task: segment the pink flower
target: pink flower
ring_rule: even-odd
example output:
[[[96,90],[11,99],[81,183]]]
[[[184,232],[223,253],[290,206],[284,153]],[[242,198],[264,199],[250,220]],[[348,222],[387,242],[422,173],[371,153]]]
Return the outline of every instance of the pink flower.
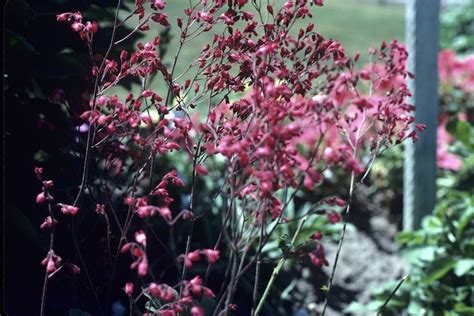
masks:
[[[330,223],[333,224],[339,223],[341,221],[341,217],[339,213],[333,212],[331,212],[327,214],[327,218]]]
[[[200,260],[200,251],[198,250],[194,250],[196,251],[190,252],[185,256],[184,261],[185,266],[188,268],[192,267],[193,262],[196,262]]]
[[[450,170],[455,171],[459,171],[463,166],[462,160],[458,156],[453,154],[448,151],[449,144],[453,142],[454,139],[449,135],[445,128],[445,120],[442,119],[437,129],[437,152],[436,150],[437,158],[437,166],[442,169]]]
[[[54,272],[57,268],[55,263],[53,259],[49,259],[46,266],[46,270],[49,274],[50,273]]]
[[[85,26],[84,25],[84,24],[76,22],[75,22],[71,24],[71,28],[76,32],[79,32],[83,30]]]
[[[49,189],[49,188],[53,187],[54,183],[52,180],[45,180],[47,181],[43,181],[43,185],[44,187]]]
[[[323,234],[319,231],[316,232],[311,235],[311,237],[312,239],[317,240],[321,240],[323,236]]]
[[[139,276],[143,276],[147,275],[148,271],[148,262],[146,258],[147,257],[143,257],[138,266],[137,272]]]
[[[334,201],[334,202],[337,206],[344,207],[346,205],[346,201],[343,200],[339,198],[336,198]]]
[[[97,31],[99,27],[99,25],[96,21],[92,22],[88,22],[90,21],[86,22],[84,29],[87,32],[91,32],[89,33],[95,34]]]
[[[312,253],[309,254],[311,262],[311,263],[317,267],[322,267],[324,265],[328,266],[328,261],[326,259],[322,258],[321,258],[317,256]]]
[[[303,183],[306,189],[311,190],[312,190],[314,186],[314,182],[307,174],[304,178],[304,179]]]
[[[37,204],[41,204],[45,202],[46,201],[46,197],[44,192],[39,193],[36,197],[36,202]]]
[[[60,211],[64,214],[66,215],[70,215],[72,216],[76,215],[79,210],[79,208],[71,205],[63,204],[59,203],[57,204],[61,207]]]
[[[157,315],[162,316],[176,316],[176,312],[173,310],[160,310],[156,312],[159,314]]]
[[[40,226],[40,229],[49,229],[53,227],[57,222],[56,220],[53,220],[51,216],[47,216],[44,221]]]
[[[207,175],[208,173],[208,169],[204,166],[201,164],[197,164],[196,167],[196,173],[202,175]]]
[[[211,264],[215,263],[219,258],[220,254],[220,250],[206,249],[202,251],[204,252],[204,253],[207,258],[208,262]]]
[[[147,290],[150,294],[151,295],[155,297],[160,298],[162,294],[161,287],[160,287],[155,283],[150,283],[147,289]]]
[[[73,14],[70,12],[65,12],[67,13],[63,13],[56,15],[56,18],[58,22],[63,22],[69,19],[69,17]]]
[[[159,9],[162,10],[166,7],[166,3],[161,0],[154,0],[152,1],[152,5],[155,9]]]
[[[137,208],[136,212],[139,217],[141,218],[150,217],[154,215],[157,212],[159,208],[155,206],[148,205],[144,205]]]
[[[101,215],[105,215],[105,205],[97,204],[96,205],[96,210],[95,208],[96,213],[100,214]]]
[[[325,256],[325,254],[323,246],[319,243],[317,243],[316,248],[314,252],[309,254],[312,264],[318,267],[322,267],[323,265],[328,266],[329,264]]]
[[[203,287],[202,290],[203,294],[208,297],[211,298],[215,298],[215,296],[214,292],[210,289],[206,287]]]
[[[134,284],[129,282],[125,284],[125,286],[124,290],[126,294],[130,297],[132,296],[134,288]]]
[[[44,170],[42,169],[44,168],[39,167],[35,167],[34,171],[37,176],[41,176],[42,175]]]
[[[461,170],[463,166],[462,160],[456,155],[450,153],[444,149],[442,148],[437,148],[437,165],[439,168],[448,170],[457,171]]]
[[[135,233],[135,238],[136,242],[146,247],[146,239],[147,241],[146,234],[141,230],[136,232]]]
[[[198,306],[193,306],[191,309],[191,315],[194,316],[204,316],[204,309]]]
[[[172,220],[172,214],[169,208],[170,207],[165,206],[164,207],[160,207],[159,206],[158,211],[162,217],[164,219],[169,222]]]

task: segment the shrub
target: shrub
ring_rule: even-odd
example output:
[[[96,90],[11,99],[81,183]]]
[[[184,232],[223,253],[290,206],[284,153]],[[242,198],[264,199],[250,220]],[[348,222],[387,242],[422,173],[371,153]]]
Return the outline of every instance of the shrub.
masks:
[[[79,36],[90,51],[92,68],[87,77],[90,88],[85,92],[89,97],[84,111],[72,119],[84,134],[83,166],[79,188],[67,197],[55,198],[60,191],[47,176],[48,171],[38,167],[35,172],[42,186],[36,201],[48,212],[41,228],[50,231],[50,245],[43,263],[46,269],[41,312],[45,311],[48,283],[65,267],[76,273],[91,291],[98,310],[108,312],[111,288],[123,287],[131,311],[172,316],[186,311],[194,315],[203,315],[204,307],[215,314],[226,315],[238,308],[260,313],[276,278],[286,261],[291,259],[306,260],[319,267],[327,265],[321,233],[301,235],[308,220],[319,216],[329,223],[346,222],[356,181],[364,178],[373,162],[382,151],[409,138],[416,140],[416,131],[425,128],[418,124],[411,130],[413,107],[405,101],[410,94],[405,81],[410,74],[405,69],[406,49],[395,40],[370,51],[373,63],[360,71],[354,66],[360,56],[348,57],[338,41],[323,38],[311,23],[301,26],[301,21],[312,16],[310,6],[322,6],[323,0],[287,1],[280,6],[245,0],[227,1],[191,1],[177,21],[168,21],[165,2],[137,0],[131,12],[120,21],[121,0],[117,5],[108,48],[100,53],[95,50],[94,41],[101,31],[100,21],[89,21],[79,12],[59,13],[57,19]],[[288,208],[299,192],[312,190],[321,184],[325,172],[345,173],[348,198],[322,196],[297,216],[289,217]],[[141,32],[163,29],[174,26],[180,30],[180,40],[170,66],[165,64],[160,53],[161,37],[145,43],[138,43],[136,49],[116,51],[122,44]],[[110,272],[110,279],[96,282],[90,273],[98,268],[97,257],[84,250],[79,232],[90,228],[82,226],[94,218],[104,237],[100,268]],[[62,258],[55,248],[56,230],[66,221],[70,223],[75,252],[70,258]],[[260,276],[260,265],[266,260],[264,246],[279,239],[280,256],[269,280]],[[183,49],[196,49],[196,58],[181,75],[175,72]],[[141,88],[122,97],[113,91],[128,79],[140,82]],[[216,231],[202,243],[200,227],[210,223]],[[280,227],[298,222],[290,236],[275,236]],[[131,32],[122,36],[117,35],[125,22],[138,20]],[[198,49],[189,43],[212,33],[211,40]],[[131,268],[120,277],[115,273],[122,263]],[[337,262],[335,262],[327,290],[329,296]],[[250,273],[254,280],[249,286],[242,281]],[[339,240],[341,247],[346,225]]]

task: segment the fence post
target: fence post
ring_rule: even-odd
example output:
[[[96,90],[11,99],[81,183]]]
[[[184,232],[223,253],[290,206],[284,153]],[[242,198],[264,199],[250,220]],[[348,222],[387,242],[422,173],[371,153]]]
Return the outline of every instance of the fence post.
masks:
[[[415,79],[410,81],[410,88],[413,94],[410,102],[416,106],[415,122],[428,126],[415,144],[410,141],[405,143],[404,184],[404,195],[403,228],[408,231],[419,227],[423,216],[432,213],[436,199],[436,132],[438,120],[438,72],[437,59],[439,47],[439,20],[440,0],[406,0],[406,40],[409,54],[408,67],[415,75]]]

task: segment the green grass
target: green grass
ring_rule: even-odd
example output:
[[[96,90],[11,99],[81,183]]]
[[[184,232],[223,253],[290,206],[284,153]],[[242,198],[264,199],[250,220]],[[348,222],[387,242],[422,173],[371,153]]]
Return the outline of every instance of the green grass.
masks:
[[[404,10],[403,6],[386,5],[382,6],[371,3],[365,3],[359,0],[327,0],[325,6],[315,10],[315,15],[314,20],[317,28],[323,36],[339,40],[348,53],[353,54],[358,51],[361,55],[361,60],[366,62],[368,54],[368,48],[373,47],[378,47],[382,41],[389,41],[395,38],[404,42]]]
[[[352,55],[356,52],[361,53],[361,61],[367,61],[368,49],[371,47],[378,47],[382,41],[389,41],[395,38],[401,41],[404,41],[404,10],[402,6],[390,5],[378,5],[374,3],[369,3],[359,0],[326,0],[324,7],[314,7],[313,11],[314,15],[313,20],[306,19],[295,25],[295,29],[303,27],[310,22],[315,23],[317,31],[326,37],[339,40],[348,53]],[[211,33],[193,42],[183,51],[181,61],[178,66],[178,74],[192,60],[203,43],[211,38]],[[170,16],[170,23],[174,23],[177,17],[181,15],[187,1],[177,0],[168,0],[167,12]],[[175,35],[167,59],[171,58],[178,39]],[[284,2],[281,0],[277,0],[277,2]]]
[[[339,40],[348,54],[353,56],[357,52],[361,53],[360,64],[368,62],[368,49],[372,47],[378,47],[382,41],[389,41],[394,38],[403,41],[404,37],[404,10],[402,6],[390,5],[380,5],[359,0],[326,0],[324,7],[313,7],[314,19],[306,19],[297,23],[294,27],[295,31],[311,22],[316,25],[315,30],[325,37]],[[176,18],[183,15],[183,10],[187,5],[187,1],[181,0],[168,0],[165,12],[169,14],[169,20],[172,26],[172,40],[168,48],[168,52],[163,60],[170,65],[177,48],[179,38],[178,29],[176,25]],[[180,55],[175,74],[181,74],[186,68],[198,55],[204,44],[209,42],[214,33],[205,33],[198,38],[185,45]],[[145,32],[146,36],[142,41],[152,40],[158,34],[152,30]],[[157,24],[151,23],[152,29]],[[213,32],[219,32],[218,27]],[[276,0],[276,2],[283,2],[283,0]],[[253,9],[250,4],[248,10]]]

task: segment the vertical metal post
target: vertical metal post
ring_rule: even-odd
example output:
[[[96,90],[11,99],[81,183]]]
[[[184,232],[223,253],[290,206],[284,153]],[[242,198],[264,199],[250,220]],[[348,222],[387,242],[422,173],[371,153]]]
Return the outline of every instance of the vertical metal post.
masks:
[[[423,216],[432,213],[436,199],[436,134],[438,119],[438,74],[437,59],[439,47],[439,20],[440,0],[406,0],[406,38],[409,55],[407,68],[415,74],[415,79],[410,81],[410,87],[413,94],[411,101],[416,107],[415,122],[427,125],[426,130],[420,134],[419,140],[415,143],[407,140],[405,147],[404,182],[404,202],[403,225],[405,230],[411,230],[419,228]]]

